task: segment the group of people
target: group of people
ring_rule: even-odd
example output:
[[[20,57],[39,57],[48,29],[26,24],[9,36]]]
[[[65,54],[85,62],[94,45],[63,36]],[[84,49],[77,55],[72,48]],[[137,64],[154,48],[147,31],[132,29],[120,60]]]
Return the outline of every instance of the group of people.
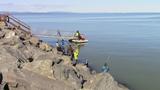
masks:
[[[72,63],[73,66],[76,66],[77,62],[78,62],[78,58],[80,50],[80,46],[77,45],[77,46],[73,48],[73,46],[71,42],[70,44],[67,40],[61,39],[63,40],[58,40],[56,43],[57,51],[61,51],[63,55],[66,55],[70,56]],[[75,31],[77,32],[74,34],[75,39],[79,40],[83,40],[84,38],[82,36],[79,31]],[[103,65],[101,71],[104,72],[104,73],[109,71],[109,67],[108,67],[107,63],[103,63],[105,64]],[[60,36],[62,35],[60,33],[59,30],[57,34]],[[89,61],[85,62],[85,65],[88,66],[88,62]]]
[[[77,47],[72,48],[74,47],[73,46],[72,43],[70,43],[66,40],[62,39],[60,41],[59,39],[56,43],[57,51],[60,51],[64,54],[62,55],[67,55],[71,57],[72,63],[74,66],[75,66],[78,61],[79,51],[80,53],[80,47],[77,45],[78,46],[74,45],[75,46]],[[79,31],[77,30],[75,34],[74,35],[75,39],[80,40],[84,39],[83,38]],[[62,36],[59,30],[57,32],[57,36],[61,37]]]
[[[77,46],[74,48],[73,49],[73,45],[66,40],[62,39],[63,40],[59,40],[56,42],[56,46],[57,50],[58,51],[62,52],[63,55],[67,55],[71,57],[72,63],[75,67],[76,63],[77,65],[79,53],[80,52],[80,48],[81,47]]]

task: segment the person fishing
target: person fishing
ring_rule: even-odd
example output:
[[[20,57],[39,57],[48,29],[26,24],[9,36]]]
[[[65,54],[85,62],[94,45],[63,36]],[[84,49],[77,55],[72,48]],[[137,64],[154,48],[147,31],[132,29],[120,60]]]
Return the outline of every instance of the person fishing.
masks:
[[[61,37],[62,35],[61,36],[60,30],[57,30],[57,36]]]
[[[104,64],[105,65],[103,65],[101,70],[103,71],[101,72],[107,73],[109,70],[109,68],[106,61]]]

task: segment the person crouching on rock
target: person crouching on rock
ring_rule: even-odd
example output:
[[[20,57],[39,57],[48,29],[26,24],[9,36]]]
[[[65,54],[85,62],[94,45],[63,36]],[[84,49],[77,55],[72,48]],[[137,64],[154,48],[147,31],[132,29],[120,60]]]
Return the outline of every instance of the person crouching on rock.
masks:
[[[61,51],[61,48],[57,40],[56,45],[57,51]]]
[[[103,73],[107,73],[109,71],[109,67],[108,67],[107,63],[103,63],[105,64],[102,66],[102,71]]]

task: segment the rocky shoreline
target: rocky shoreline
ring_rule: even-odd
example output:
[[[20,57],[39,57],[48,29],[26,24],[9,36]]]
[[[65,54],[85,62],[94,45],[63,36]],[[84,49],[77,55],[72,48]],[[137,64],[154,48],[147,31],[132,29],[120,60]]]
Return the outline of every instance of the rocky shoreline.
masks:
[[[90,70],[91,69],[82,64],[77,64],[76,67],[72,66],[71,61],[69,57],[64,55],[58,54],[56,48],[40,40],[36,37],[17,28],[12,29],[1,24],[0,27],[0,51],[1,49],[0,56],[0,70],[1,74],[3,77],[2,83],[0,85],[0,90],[3,88],[6,88],[6,84],[8,86],[9,90],[129,90],[129,89],[122,85],[118,83],[114,79],[109,73],[97,73]]]

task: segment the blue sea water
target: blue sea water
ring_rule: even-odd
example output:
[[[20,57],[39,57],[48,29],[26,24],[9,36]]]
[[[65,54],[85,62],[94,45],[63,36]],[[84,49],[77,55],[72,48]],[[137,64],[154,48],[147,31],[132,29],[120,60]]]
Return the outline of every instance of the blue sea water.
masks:
[[[81,47],[80,54],[80,58],[87,58],[90,64],[95,70],[100,71],[103,64],[107,61],[109,65],[111,74],[116,78],[119,82],[127,84],[132,90],[160,90],[160,60],[160,13],[98,13],[100,14],[94,13],[41,13],[37,14],[33,13],[21,13],[19,14],[13,14],[18,18],[30,25],[32,28],[32,32],[36,34],[37,33],[51,33],[55,34],[58,29],[64,32],[74,32],[78,30],[86,35],[89,42],[85,46]],[[54,45],[56,39],[50,38],[42,38],[46,41]],[[108,59],[106,58],[111,57]]]

